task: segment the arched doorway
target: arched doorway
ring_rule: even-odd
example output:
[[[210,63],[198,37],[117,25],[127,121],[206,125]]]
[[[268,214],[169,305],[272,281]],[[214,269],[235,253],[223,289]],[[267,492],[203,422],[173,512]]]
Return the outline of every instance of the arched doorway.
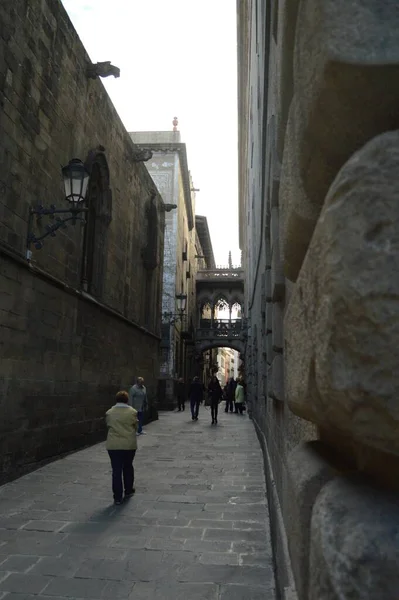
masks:
[[[110,177],[108,165],[105,155],[102,151],[93,151],[89,155],[86,165],[90,173],[90,178],[87,199],[88,212],[85,229],[82,271],[82,285],[83,289],[97,298],[102,299],[105,276],[108,247],[108,228],[112,218],[112,193],[110,187]]]

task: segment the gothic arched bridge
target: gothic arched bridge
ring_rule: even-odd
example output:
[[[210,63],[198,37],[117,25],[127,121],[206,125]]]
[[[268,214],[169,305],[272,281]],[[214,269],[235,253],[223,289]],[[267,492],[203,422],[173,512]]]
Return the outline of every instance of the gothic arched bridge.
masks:
[[[195,348],[197,353],[201,353],[209,349],[219,347],[229,347],[243,353],[246,333],[245,322],[243,318],[244,310],[244,270],[240,268],[218,268],[198,271],[196,279],[197,313],[197,323]]]

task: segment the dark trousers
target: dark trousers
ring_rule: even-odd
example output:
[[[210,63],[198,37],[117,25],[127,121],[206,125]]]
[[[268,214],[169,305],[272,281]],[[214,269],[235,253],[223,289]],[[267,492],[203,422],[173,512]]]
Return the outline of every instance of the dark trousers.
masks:
[[[192,399],[191,397],[190,402],[191,413],[193,418],[198,418],[199,410],[200,399]]]
[[[236,412],[240,412],[238,413],[243,414],[244,408],[244,404],[242,403],[237,403],[235,404],[236,408]]]
[[[211,399],[211,411],[212,421],[217,420],[218,413],[218,409],[219,401],[218,399],[214,400],[215,399]]]
[[[177,399],[178,403],[178,410],[184,410],[185,408],[185,399],[183,398],[179,398]]]
[[[144,412],[142,411],[138,411],[137,418],[138,416],[138,428],[137,432],[139,435],[142,431],[143,427],[144,416]]]
[[[112,469],[112,487],[114,499],[116,501],[121,501],[123,497],[123,489],[126,495],[132,493],[134,484],[134,472],[133,461],[135,456],[136,450],[107,450],[110,457]]]
[[[225,412],[229,412],[228,411],[230,407],[230,412],[233,412],[233,398],[231,397],[227,397],[226,402]]]

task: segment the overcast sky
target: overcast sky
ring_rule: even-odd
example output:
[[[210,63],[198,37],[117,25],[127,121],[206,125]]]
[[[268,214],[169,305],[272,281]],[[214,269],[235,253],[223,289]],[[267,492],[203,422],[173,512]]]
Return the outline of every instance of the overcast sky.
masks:
[[[65,7],[92,61],[97,62],[109,60],[121,70],[121,77],[116,80],[112,77],[102,80],[124,124],[128,131],[171,130],[173,117],[178,116],[182,140],[187,146],[188,162],[195,187],[201,190],[196,196],[196,213],[207,217],[217,264],[227,264],[229,250],[232,251],[233,263],[239,264],[240,252],[238,246],[237,151],[236,0],[111,0],[62,0]]]

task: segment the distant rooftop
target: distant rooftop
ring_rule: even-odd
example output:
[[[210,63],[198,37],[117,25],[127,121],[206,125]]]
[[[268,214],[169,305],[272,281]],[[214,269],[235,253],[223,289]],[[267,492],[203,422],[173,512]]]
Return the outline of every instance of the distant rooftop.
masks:
[[[131,132],[129,133],[134,143],[139,144],[160,144],[181,143],[181,136],[180,131],[143,131],[141,132]]]

